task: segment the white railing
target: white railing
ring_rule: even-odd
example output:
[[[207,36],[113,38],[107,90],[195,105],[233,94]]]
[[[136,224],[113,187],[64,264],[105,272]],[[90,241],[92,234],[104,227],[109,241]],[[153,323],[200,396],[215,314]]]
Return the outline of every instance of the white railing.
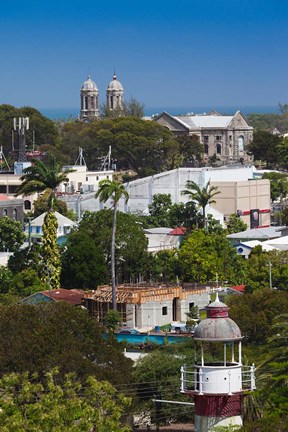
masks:
[[[219,383],[219,380],[215,381],[215,373],[212,377],[212,381],[209,377],[209,388],[207,385],[207,365],[203,366],[195,365],[195,369],[188,369],[185,365],[181,367],[181,382],[180,389],[181,393],[192,392],[200,394],[211,393],[208,389],[217,387],[219,389],[216,393],[232,394],[237,392],[234,389],[239,387],[239,391],[252,391],[256,389],[255,380],[255,371],[256,369],[254,364],[251,366],[241,366],[241,381],[240,385],[231,371],[227,368],[228,381],[225,382],[225,388],[228,389],[223,391],[224,386]],[[226,368],[222,366],[218,369],[223,372]],[[213,368],[215,372],[215,367],[213,367]],[[215,393],[215,391],[211,392]]]

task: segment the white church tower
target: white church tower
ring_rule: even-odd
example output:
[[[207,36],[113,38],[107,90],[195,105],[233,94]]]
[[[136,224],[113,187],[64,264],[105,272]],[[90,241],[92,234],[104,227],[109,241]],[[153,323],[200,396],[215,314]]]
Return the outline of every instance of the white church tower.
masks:
[[[99,103],[98,99],[99,93],[97,86],[94,81],[91,80],[90,76],[88,76],[87,80],[82,84],[80,92],[81,106],[80,116],[80,120],[85,121],[92,120],[99,117]]]
[[[208,432],[219,426],[230,426],[241,427],[243,423],[242,412],[242,404],[244,395],[255,389],[255,366],[242,366],[242,338],[239,326],[228,316],[228,306],[220,301],[217,293],[215,301],[206,307],[207,318],[201,321],[195,330],[196,350],[194,368],[189,370],[186,366],[181,368],[181,393],[194,397],[195,405],[195,432]],[[218,353],[217,360],[211,362],[207,354],[214,345],[214,351]]]
[[[119,111],[123,110],[124,106],[124,89],[121,83],[117,80],[116,73],[114,72],[113,80],[109,83],[106,91],[107,103],[107,110],[110,111],[115,111],[119,110]]]

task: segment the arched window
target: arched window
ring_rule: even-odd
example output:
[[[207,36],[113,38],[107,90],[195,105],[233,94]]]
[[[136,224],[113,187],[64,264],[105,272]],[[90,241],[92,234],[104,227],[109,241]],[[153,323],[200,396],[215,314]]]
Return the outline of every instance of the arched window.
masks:
[[[221,144],[217,144],[216,147],[216,152],[217,154],[221,154]]]
[[[206,143],[204,146],[204,153],[207,154],[208,154],[208,146]]]
[[[3,209],[3,216],[7,216],[8,214],[8,213],[7,209]]]
[[[24,209],[27,210],[31,210],[31,202],[28,200],[24,200]]]
[[[113,109],[114,109],[113,98],[113,96],[110,96],[110,108]]]
[[[240,135],[238,139],[238,148],[239,152],[243,152],[244,150],[244,136],[242,135]]]
[[[13,219],[16,220],[17,220],[17,209],[14,208],[13,211]]]

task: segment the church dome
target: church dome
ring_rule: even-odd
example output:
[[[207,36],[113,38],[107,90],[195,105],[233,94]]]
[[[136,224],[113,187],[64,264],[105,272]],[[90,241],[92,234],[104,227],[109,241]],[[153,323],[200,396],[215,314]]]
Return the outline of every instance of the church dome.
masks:
[[[241,340],[242,338],[241,332],[237,324],[229,317],[228,312],[228,306],[220,301],[219,301],[217,292],[216,300],[212,303],[206,307],[207,318],[201,321],[198,325],[195,330],[194,339],[198,340],[207,341],[230,341]]]
[[[97,86],[95,82],[91,80],[90,76],[88,76],[87,80],[83,82],[82,87],[81,85],[81,90],[92,91],[98,91],[98,90]]]
[[[124,90],[122,84],[118,81],[115,72],[114,74],[113,79],[108,85],[107,90],[113,90],[122,91]]]

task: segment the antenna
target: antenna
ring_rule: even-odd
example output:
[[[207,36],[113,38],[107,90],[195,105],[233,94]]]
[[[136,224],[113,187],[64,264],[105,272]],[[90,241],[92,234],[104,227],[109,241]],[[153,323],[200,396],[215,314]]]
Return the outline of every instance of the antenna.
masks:
[[[116,159],[112,159],[111,156],[111,146],[109,146],[108,154],[100,159],[102,159],[102,164],[100,169],[101,171],[112,170],[110,169],[116,170]]]
[[[6,166],[10,172],[10,167],[5,156],[3,152],[3,146],[1,146],[0,149],[0,172],[3,172],[3,168],[6,164]],[[4,160],[4,164],[3,162]]]
[[[78,156],[76,160],[75,165],[77,165],[79,163],[80,166],[86,166],[86,162],[83,155],[83,148],[79,147],[79,151]]]
[[[26,147],[25,132],[30,129],[29,128],[29,117],[22,117],[16,118],[16,116],[13,120],[13,125],[14,131],[18,131],[19,140],[18,157],[18,162],[26,162]],[[14,146],[14,133],[13,135],[13,148]]]

